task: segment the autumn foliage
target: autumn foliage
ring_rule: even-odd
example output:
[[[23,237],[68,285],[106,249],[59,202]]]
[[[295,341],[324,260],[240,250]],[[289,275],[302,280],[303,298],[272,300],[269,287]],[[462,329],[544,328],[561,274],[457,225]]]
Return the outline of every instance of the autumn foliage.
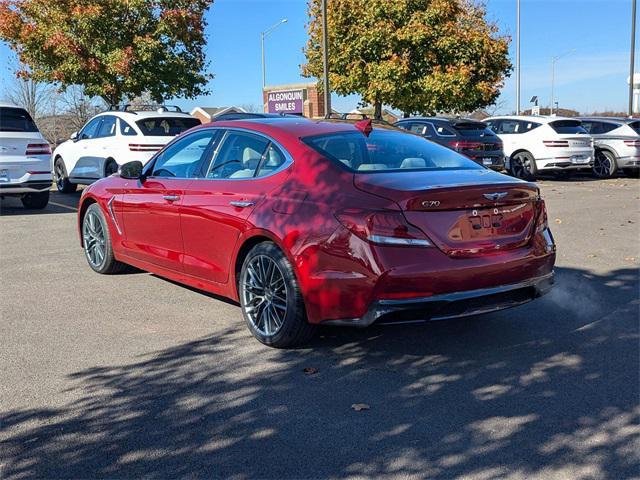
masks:
[[[383,103],[408,113],[431,114],[442,111],[453,112],[470,111],[492,104],[497,98],[504,79],[511,72],[511,64],[508,58],[509,37],[499,35],[497,26],[487,20],[484,6],[471,0],[328,0],[329,68],[331,89],[341,95],[360,94],[364,103],[376,106],[379,112]],[[309,39],[304,51],[308,62],[302,66],[304,75],[322,78],[322,39],[321,0],[308,0],[309,23],[308,27]]]
[[[118,104],[124,97],[133,98],[146,92],[157,101],[176,96],[194,97],[206,92],[206,84],[211,76],[203,72],[207,66],[203,50],[205,41],[204,29],[206,25],[203,15],[213,0],[0,0],[0,38],[8,43],[16,52],[25,70],[17,72],[17,76],[30,77],[38,81],[53,82],[61,86],[82,85],[89,96],[102,96],[108,104]]]

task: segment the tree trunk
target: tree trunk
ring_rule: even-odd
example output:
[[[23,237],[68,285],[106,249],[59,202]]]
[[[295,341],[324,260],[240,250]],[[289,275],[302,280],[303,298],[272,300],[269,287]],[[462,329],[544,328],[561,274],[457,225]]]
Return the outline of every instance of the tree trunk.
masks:
[[[403,118],[409,118],[411,117],[411,113],[409,112],[403,112]]]
[[[382,103],[378,101],[377,100],[374,104],[374,119],[378,120],[382,120],[383,119],[382,114]]]

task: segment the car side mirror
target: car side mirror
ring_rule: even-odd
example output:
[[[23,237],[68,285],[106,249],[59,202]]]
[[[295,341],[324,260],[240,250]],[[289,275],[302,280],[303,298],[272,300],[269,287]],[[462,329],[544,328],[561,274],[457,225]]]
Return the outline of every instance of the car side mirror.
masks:
[[[127,179],[141,179],[142,175],[143,165],[141,161],[130,161],[120,166],[118,172],[121,177]]]
[[[70,135],[70,140],[75,141],[77,141],[79,139],[77,130]]]

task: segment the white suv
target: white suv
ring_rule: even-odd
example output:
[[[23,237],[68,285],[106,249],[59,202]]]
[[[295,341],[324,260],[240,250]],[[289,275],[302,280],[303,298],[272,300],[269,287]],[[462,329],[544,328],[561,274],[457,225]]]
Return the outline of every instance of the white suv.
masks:
[[[592,138],[581,125],[580,121],[575,119],[551,116],[504,116],[487,118],[483,120],[498,136],[502,140],[505,156],[505,167],[513,176],[528,180],[534,180],[539,172],[545,172],[566,174],[579,169],[588,169],[592,167],[594,158],[594,143]]]
[[[57,147],[53,153],[53,167],[56,186],[60,192],[67,193],[75,191],[77,184],[88,184],[117,172],[119,166],[130,161],[138,160],[145,164],[154,154],[177,135],[201,123],[198,119],[180,111],[178,107],[172,107],[176,111],[170,111],[167,106],[153,106],[154,110],[131,110],[128,105],[118,110],[110,110],[96,115],[78,132],[74,132],[69,140]]]
[[[24,109],[14,105],[4,103],[0,103],[0,197],[11,196],[20,197],[23,204],[26,208],[42,209],[48,204],[49,194],[52,184],[51,163],[50,165],[51,151],[49,144],[42,135],[28,112]]]

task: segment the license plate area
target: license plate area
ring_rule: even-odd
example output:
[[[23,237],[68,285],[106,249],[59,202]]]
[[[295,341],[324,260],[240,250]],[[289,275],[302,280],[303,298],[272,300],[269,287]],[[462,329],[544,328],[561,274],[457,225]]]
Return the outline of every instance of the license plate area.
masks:
[[[493,159],[490,157],[484,157],[481,159],[483,165],[488,166],[493,165]]]
[[[572,164],[585,164],[589,163],[590,159],[590,157],[585,155],[574,155],[572,156],[571,156],[570,160]]]

